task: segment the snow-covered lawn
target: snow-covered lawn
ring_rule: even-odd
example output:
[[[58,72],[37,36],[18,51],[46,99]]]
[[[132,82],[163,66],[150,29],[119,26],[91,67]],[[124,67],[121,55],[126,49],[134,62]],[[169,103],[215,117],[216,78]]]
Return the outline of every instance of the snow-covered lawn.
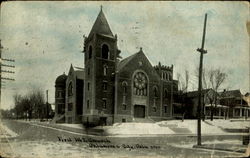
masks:
[[[109,134],[116,135],[137,135],[160,134],[174,134],[174,132],[167,127],[161,127],[157,124],[153,123],[122,123],[118,124],[114,124],[113,126],[110,126],[104,127],[105,131]]]
[[[84,129],[83,125],[81,124],[74,124],[60,123],[61,124],[58,123],[57,125],[65,126],[68,127],[80,129]]]
[[[183,122],[180,120],[171,120],[167,121],[163,121],[156,123],[160,125],[161,124],[168,126],[176,127],[175,126],[178,128],[185,128],[189,129],[192,133],[193,134],[197,134],[197,120],[184,120]],[[226,133],[223,130],[218,127],[210,125],[202,121],[201,122],[201,132],[204,134],[221,134]]]
[[[166,134],[186,134],[184,133],[178,133],[177,129],[185,131],[189,131],[192,133],[185,133],[188,134],[197,134],[197,120],[183,120],[185,121],[177,120],[167,120],[169,121],[164,121],[153,123],[117,123],[112,126],[108,126],[104,127],[104,130],[109,134],[122,136],[122,135],[126,136],[131,135],[147,135]],[[248,126],[249,127],[250,126],[250,122],[248,121],[243,121],[233,122],[229,120],[218,120],[216,119],[212,121],[206,120],[206,122],[201,121],[201,130],[202,134],[226,134],[228,133],[223,130],[223,128],[244,128]]]
[[[223,128],[232,128],[239,129],[243,128],[250,127],[250,120],[240,121],[223,120],[218,120],[220,119],[216,120],[212,120],[214,121],[207,120],[207,122],[215,126]]]

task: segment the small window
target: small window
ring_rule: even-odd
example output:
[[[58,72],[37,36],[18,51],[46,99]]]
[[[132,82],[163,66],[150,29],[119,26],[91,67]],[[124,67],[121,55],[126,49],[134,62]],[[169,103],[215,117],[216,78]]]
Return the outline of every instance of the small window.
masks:
[[[105,44],[103,44],[102,49],[102,58],[104,59],[108,59],[109,53],[109,47]]]
[[[164,113],[167,113],[167,106],[164,106]]]
[[[108,71],[108,67],[105,65],[103,69],[103,75],[106,76],[107,76]]]
[[[106,109],[107,107],[107,100],[105,99],[103,99],[103,108]]]
[[[103,82],[103,90],[107,90],[107,82]]]
[[[127,92],[127,86],[123,86],[123,94],[126,94]]]
[[[126,81],[123,81],[122,84],[123,94],[126,94],[127,92],[127,85],[128,85]]]
[[[89,59],[93,58],[92,57],[92,46],[90,46],[89,49]]]
[[[156,110],[156,107],[153,107],[153,112],[156,112],[157,108]]]
[[[88,83],[87,89],[90,90],[90,83]]]
[[[70,82],[68,88],[68,96],[72,96],[73,94],[73,87],[72,82]]]
[[[73,107],[73,104],[72,103],[68,103],[68,111],[72,111]]]
[[[89,100],[87,100],[87,109],[89,109]]]
[[[123,110],[126,110],[127,109],[127,105],[125,104],[123,104],[122,107]]]
[[[157,89],[158,88],[154,87],[154,97],[157,97]]]
[[[165,98],[167,98],[168,94],[166,89],[165,88],[164,93]]]
[[[88,75],[90,75],[90,68],[88,68]]]

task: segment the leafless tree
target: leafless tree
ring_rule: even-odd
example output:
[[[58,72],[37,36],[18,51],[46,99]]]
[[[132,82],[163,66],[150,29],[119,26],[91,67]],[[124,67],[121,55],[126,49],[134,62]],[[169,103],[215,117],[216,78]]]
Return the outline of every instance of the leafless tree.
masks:
[[[218,91],[221,86],[225,81],[227,77],[226,73],[222,70],[219,68],[208,68],[210,69],[203,68],[202,79],[202,89],[210,89],[209,93],[207,94],[206,95],[206,98],[203,99],[207,99],[210,105],[211,109],[211,115],[210,119],[213,120],[214,113],[216,108],[217,108],[218,98]],[[195,75],[198,79],[198,72],[199,68],[197,67],[195,70]],[[201,94],[204,96],[205,94]]]
[[[189,82],[189,71],[187,70],[185,70],[185,77],[184,77],[185,79],[182,78],[180,73],[177,73],[177,78],[179,85],[181,99],[182,107],[183,111],[182,109],[182,121],[184,121],[184,119],[186,111],[185,112],[186,106],[186,101],[188,88]]]
[[[20,115],[22,110],[22,109],[20,104],[22,99],[22,96],[19,94],[15,93],[13,96],[14,102],[14,109],[16,117],[17,120]]]
[[[23,96],[19,94],[15,94],[13,97],[15,105],[14,109],[15,109],[16,114],[16,118],[26,118],[27,120],[27,116],[29,119],[36,118],[42,118],[46,117],[46,112],[45,108],[46,108],[45,102],[44,95],[43,91],[40,89],[32,89],[27,94]],[[33,115],[34,113],[34,117]]]
[[[219,68],[215,69],[211,69],[208,73],[209,82],[211,86],[211,87],[214,91],[215,92],[213,98],[214,96],[214,106],[215,107],[211,106],[212,107],[211,112],[211,121],[213,120],[214,112],[217,107],[218,97],[218,90],[222,84],[226,79],[227,78],[227,74],[224,72]]]

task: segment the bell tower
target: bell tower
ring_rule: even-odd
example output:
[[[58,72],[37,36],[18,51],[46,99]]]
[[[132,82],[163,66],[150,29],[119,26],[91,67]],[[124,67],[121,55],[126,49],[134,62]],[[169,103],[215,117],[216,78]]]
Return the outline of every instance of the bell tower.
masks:
[[[84,41],[84,48],[85,80],[84,93],[83,122],[89,124],[109,124],[113,121],[112,117],[114,109],[114,90],[115,74],[117,58],[120,52],[117,47],[117,35],[114,36],[111,30],[107,20],[104,14],[101,6],[100,11],[88,36]]]

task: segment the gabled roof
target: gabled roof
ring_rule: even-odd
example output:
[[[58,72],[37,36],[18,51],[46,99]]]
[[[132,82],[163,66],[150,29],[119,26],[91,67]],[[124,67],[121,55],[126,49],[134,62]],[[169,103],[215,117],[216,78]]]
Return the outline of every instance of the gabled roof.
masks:
[[[109,36],[112,36],[113,38],[113,34],[112,32],[105,16],[102,10],[103,9],[101,9],[92,28],[90,32],[88,37],[90,37],[95,33],[101,34]]]
[[[76,70],[75,72],[77,80],[78,79],[84,80],[84,70]]]
[[[228,90],[230,91],[225,91],[218,93],[221,95],[219,96],[223,98],[224,96],[225,98],[230,97],[230,98],[233,97],[242,97],[242,95],[240,91],[241,90]]]
[[[69,77],[71,74],[71,73],[78,79],[84,80],[84,68],[80,68],[80,71],[78,66],[77,68],[76,66],[77,70],[75,70],[72,64],[71,64],[69,72]]]
[[[250,105],[250,96],[243,96],[243,100],[248,104],[249,107]]]
[[[127,65],[127,63],[129,63],[139,52],[136,53],[122,60],[118,63],[117,69],[118,73],[123,67]]]

